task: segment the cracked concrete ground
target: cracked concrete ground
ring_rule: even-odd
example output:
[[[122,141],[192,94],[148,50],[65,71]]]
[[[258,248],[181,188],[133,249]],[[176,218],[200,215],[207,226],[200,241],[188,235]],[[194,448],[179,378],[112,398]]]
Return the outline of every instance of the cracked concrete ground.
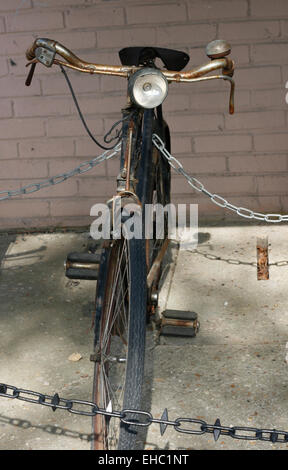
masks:
[[[170,419],[189,417],[200,419],[212,425],[219,417],[223,426],[244,426],[288,430],[287,410],[288,388],[286,355],[288,338],[288,302],[287,298],[288,260],[286,249],[288,242],[288,226],[275,224],[271,226],[203,226],[199,228],[199,243],[196,250],[179,251],[172,242],[166,261],[165,275],[160,296],[160,308],[196,311],[201,324],[199,334],[194,338],[155,338],[155,331],[148,327],[147,344],[147,360],[143,409],[150,411],[154,417],[160,417],[166,406]],[[87,243],[87,234],[66,232],[26,235],[0,235],[0,254],[3,259],[0,283],[0,382],[52,395],[56,392],[63,398],[91,399],[93,363],[89,361],[93,338],[91,327],[95,281],[69,281],[64,275],[63,263],[68,252],[83,250]],[[50,408],[12,399],[0,398],[0,449],[27,449],[90,450],[91,423],[89,418],[58,410],[54,414]],[[215,444],[212,434],[196,436],[177,432],[169,426],[161,438],[158,425],[153,424],[140,437],[138,447],[147,449],[244,450],[287,450],[288,444],[239,440],[221,436]],[[266,234],[269,238],[270,281],[258,281],[256,267],[256,238]],[[82,358],[78,361],[71,361],[68,357],[77,352]]]

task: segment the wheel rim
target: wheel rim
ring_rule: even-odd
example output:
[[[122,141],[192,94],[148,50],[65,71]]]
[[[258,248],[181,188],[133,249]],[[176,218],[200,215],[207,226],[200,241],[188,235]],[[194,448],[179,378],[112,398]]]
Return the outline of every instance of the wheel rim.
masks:
[[[125,389],[126,365],[128,349],[127,345],[128,341],[129,321],[129,288],[130,284],[129,247],[127,240],[123,239],[115,244],[111,249],[106,290],[103,301],[103,306],[100,323],[99,341],[96,347],[97,361],[95,369],[93,391],[93,398],[99,407],[109,411],[122,409]],[[98,450],[103,449],[117,449],[120,431],[120,420],[113,418],[110,419],[102,415],[97,414],[93,420],[94,436],[94,448]]]

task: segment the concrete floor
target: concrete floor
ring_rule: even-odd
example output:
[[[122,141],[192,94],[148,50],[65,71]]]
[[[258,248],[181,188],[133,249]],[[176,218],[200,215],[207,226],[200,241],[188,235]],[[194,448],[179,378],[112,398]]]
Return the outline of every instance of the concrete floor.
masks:
[[[185,339],[157,337],[150,327],[147,337],[147,361],[143,409],[150,411],[154,417],[161,417],[164,407],[168,409],[170,419],[189,417],[201,419],[212,425],[218,417],[224,426],[236,425],[288,430],[287,408],[288,396],[288,365],[286,361],[288,334],[288,302],[287,298],[288,260],[286,249],[288,242],[288,227],[277,225],[263,227],[249,226],[201,227],[199,231],[199,243],[196,250],[178,251],[172,242],[166,261],[165,275],[161,291],[160,302],[161,309],[193,310],[198,313],[201,326],[196,338]],[[68,252],[85,249],[88,237],[84,232],[27,235],[1,235],[0,240],[0,256],[4,257],[0,282],[0,382],[52,395],[56,392],[63,398],[91,399],[92,364],[89,360],[92,345],[91,314],[96,284],[92,281],[71,282],[64,276],[63,263]],[[83,450],[90,449],[91,419],[59,410],[53,413],[50,408],[0,397],[0,450],[28,449]],[[274,444],[270,442],[244,441],[221,436],[215,444],[212,434],[193,436],[177,432],[169,427],[161,438],[158,425],[152,424],[140,439],[137,447],[144,449],[247,450],[287,450],[288,444]],[[269,234],[270,281],[257,281],[256,262],[256,237]],[[80,354],[81,359],[75,362],[68,359],[74,353]]]

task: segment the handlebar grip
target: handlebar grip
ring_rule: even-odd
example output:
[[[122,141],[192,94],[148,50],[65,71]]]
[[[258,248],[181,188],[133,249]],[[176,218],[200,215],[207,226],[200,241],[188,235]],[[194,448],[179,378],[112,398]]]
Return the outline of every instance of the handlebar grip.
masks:
[[[25,82],[26,87],[27,86],[30,86],[34,75],[36,65],[36,61],[35,63],[32,63],[31,66],[29,73]]]

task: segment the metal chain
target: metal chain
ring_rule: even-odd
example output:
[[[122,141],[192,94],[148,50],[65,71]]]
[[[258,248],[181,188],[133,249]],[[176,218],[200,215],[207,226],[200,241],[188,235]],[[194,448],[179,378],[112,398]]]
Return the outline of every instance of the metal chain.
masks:
[[[247,219],[253,219],[261,221],[275,223],[288,221],[288,215],[274,214],[267,214],[261,213],[242,207],[238,207],[232,204],[224,198],[216,193],[212,193],[205,188],[204,184],[194,177],[188,174],[181,163],[167,150],[163,141],[157,134],[153,134],[152,141],[156,147],[167,160],[171,167],[179,174],[183,175],[190,186],[197,191],[201,192],[209,197],[213,203],[220,207],[228,209],[236,213],[240,216]],[[119,143],[110,151],[108,150],[89,161],[82,162],[79,166],[70,171],[60,174],[37,183],[33,183],[16,190],[8,190],[0,191],[0,201],[9,199],[16,196],[33,193],[41,189],[61,183],[67,180],[68,178],[88,172],[103,161],[111,159],[118,154],[121,148],[121,143]]]
[[[269,441],[273,443],[288,443],[288,431],[284,431],[273,429],[238,426],[222,426],[218,418],[214,424],[208,424],[204,420],[179,417],[173,421],[168,419],[168,412],[166,408],[160,418],[154,418],[150,412],[146,411],[130,409],[125,409],[121,411],[109,411],[98,407],[96,403],[77,399],[70,399],[60,398],[57,393],[52,396],[29,390],[22,389],[11,385],[0,383],[0,397],[15,399],[31,403],[42,405],[49,407],[54,411],[58,409],[66,410],[71,413],[91,417],[97,414],[118,419],[124,424],[139,427],[148,427],[152,424],[159,424],[162,437],[168,426],[173,427],[176,432],[193,435],[202,435],[206,433],[213,434],[214,440],[217,441],[221,435],[241,440],[254,440]]]
[[[0,201],[12,198],[12,197],[24,194],[29,194],[37,191],[41,189],[61,183],[67,180],[68,178],[85,173],[91,170],[96,166],[102,162],[108,160],[112,158],[118,154],[121,148],[121,141],[111,150],[106,151],[100,155],[88,161],[83,162],[78,166],[72,170],[64,173],[59,174],[55,176],[42,181],[38,183],[33,183],[25,186],[20,189],[12,190],[0,191]]]
[[[270,222],[274,223],[281,222],[288,222],[288,215],[274,214],[267,214],[256,212],[252,210],[242,207],[238,207],[232,204],[225,199],[221,196],[217,194],[209,192],[205,187],[204,184],[194,177],[188,174],[183,167],[183,166],[166,148],[164,143],[161,139],[157,134],[153,134],[152,140],[154,145],[156,146],[161,153],[168,161],[171,167],[179,174],[185,177],[189,185],[193,187],[196,191],[201,192],[210,198],[213,203],[219,206],[230,210],[236,213],[240,216],[249,219],[254,219],[266,222]]]

